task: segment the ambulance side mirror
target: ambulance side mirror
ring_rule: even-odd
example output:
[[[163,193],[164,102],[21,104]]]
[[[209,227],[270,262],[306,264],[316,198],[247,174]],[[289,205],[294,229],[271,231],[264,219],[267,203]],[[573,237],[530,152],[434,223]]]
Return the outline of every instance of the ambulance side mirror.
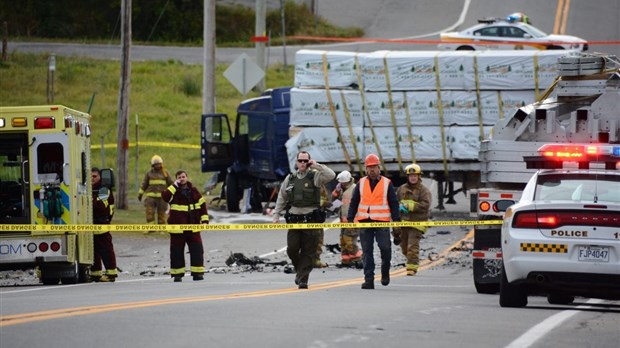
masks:
[[[105,168],[107,169],[102,169],[100,170],[101,176],[101,185],[102,187],[106,187],[111,190],[115,187],[115,182],[114,173],[112,169],[110,168]]]

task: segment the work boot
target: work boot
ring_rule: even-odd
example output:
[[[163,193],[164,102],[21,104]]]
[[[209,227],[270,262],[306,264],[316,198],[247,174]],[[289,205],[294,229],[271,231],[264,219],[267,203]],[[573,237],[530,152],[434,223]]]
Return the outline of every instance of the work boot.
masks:
[[[97,281],[100,282],[115,282],[116,277],[111,275],[104,275]]]
[[[202,275],[194,275],[193,278],[194,281],[199,281],[204,280],[204,276]]]
[[[173,279],[174,277],[174,282],[182,282],[182,276],[174,276]]]
[[[305,282],[299,282],[298,290],[299,289],[308,289],[308,284]]]
[[[374,289],[374,281],[370,280],[371,281],[366,281],[361,285],[361,289]]]
[[[382,272],[381,283],[383,286],[387,286],[390,282],[389,266],[387,267],[382,267]]]
[[[323,268],[328,267],[327,263],[323,263],[320,259],[318,259],[315,261],[314,268]]]
[[[408,264],[406,265],[407,271],[407,276],[413,276],[417,274],[417,271],[419,266],[416,264]]]

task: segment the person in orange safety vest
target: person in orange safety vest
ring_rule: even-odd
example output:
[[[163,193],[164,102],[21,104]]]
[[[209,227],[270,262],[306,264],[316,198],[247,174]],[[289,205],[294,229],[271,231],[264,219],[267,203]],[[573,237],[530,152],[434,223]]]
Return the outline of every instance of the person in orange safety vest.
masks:
[[[347,222],[379,222],[400,221],[399,204],[394,187],[390,179],[380,175],[380,161],[377,155],[369,154],[365,159],[366,176],[360,179],[354,190],[347,217]],[[391,252],[390,229],[382,227],[361,227],[360,232],[360,237],[363,255],[362,257],[365,281],[360,288],[365,289],[374,289],[374,277],[375,265],[373,253],[375,239],[376,240],[381,254],[381,284],[387,286],[390,281]]]

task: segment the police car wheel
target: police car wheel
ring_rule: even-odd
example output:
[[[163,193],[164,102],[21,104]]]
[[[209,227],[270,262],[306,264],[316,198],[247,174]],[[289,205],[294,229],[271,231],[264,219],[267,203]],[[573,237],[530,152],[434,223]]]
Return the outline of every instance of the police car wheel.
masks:
[[[527,306],[527,292],[525,287],[521,284],[512,284],[508,282],[505,273],[505,269],[506,268],[502,267],[502,276],[500,284],[500,291],[499,302],[501,307],[519,308]]]

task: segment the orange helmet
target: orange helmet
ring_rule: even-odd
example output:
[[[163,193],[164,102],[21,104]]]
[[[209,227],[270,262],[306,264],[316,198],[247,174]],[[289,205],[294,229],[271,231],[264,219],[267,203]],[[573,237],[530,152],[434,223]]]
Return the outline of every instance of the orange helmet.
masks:
[[[371,154],[367,155],[364,162],[366,167],[367,166],[380,165],[380,160],[378,156],[374,154]]]

